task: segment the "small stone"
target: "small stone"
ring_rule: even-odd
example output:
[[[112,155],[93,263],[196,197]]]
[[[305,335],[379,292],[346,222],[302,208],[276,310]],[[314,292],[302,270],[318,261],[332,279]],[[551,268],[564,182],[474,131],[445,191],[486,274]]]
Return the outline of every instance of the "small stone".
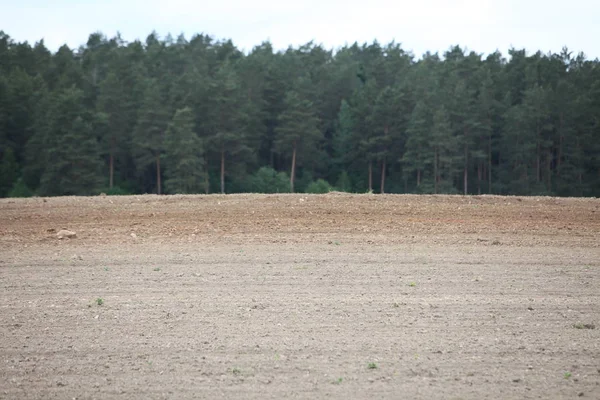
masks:
[[[57,238],[61,240],[65,238],[71,239],[72,238],[76,238],[76,232],[63,229],[64,230],[60,230],[57,234]]]
[[[133,239],[137,239],[137,237],[136,233],[132,232],[130,235]]]

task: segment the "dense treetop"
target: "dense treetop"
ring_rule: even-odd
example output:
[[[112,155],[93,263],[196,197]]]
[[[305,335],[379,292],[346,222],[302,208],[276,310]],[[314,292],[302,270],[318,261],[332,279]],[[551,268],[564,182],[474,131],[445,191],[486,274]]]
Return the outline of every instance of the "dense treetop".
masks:
[[[43,43],[17,43],[0,30],[0,196],[117,194],[122,193],[172,193],[326,191],[331,188],[351,192],[500,194],[582,196],[600,196],[600,62],[564,50],[559,54],[528,53],[514,48],[505,56],[497,52],[486,56],[454,46],[442,55],[426,53],[419,59],[396,43],[355,44],[332,50],[312,43],[278,52],[266,41],[245,55],[230,41],[220,41],[206,35],[162,39],[154,32],[144,41],[127,42],[118,36],[110,39],[98,32],[90,35],[86,45],[74,50],[64,45],[53,54]]]

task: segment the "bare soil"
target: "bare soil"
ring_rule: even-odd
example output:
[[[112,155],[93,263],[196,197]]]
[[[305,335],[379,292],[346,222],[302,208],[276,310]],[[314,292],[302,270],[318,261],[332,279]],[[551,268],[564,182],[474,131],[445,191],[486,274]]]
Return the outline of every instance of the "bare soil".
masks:
[[[0,199],[0,398],[4,399],[329,398],[441,398],[445,399],[600,398],[600,200],[481,196],[446,196],[332,195],[127,196],[119,197]],[[63,229],[76,232],[76,238],[58,240],[57,233]]]

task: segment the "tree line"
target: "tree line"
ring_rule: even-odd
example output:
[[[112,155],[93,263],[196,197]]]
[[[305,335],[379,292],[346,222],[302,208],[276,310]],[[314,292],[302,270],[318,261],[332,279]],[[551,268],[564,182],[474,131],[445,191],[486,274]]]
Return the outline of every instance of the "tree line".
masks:
[[[312,42],[278,52],[266,41],[245,54],[230,41],[199,34],[191,38],[150,35],[143,41],[126,42],[118,35],[110,39],[100,33],[91,33],[86,44],[74,50],[65,45],[51,53],[42,40],[34,44],[16,42],[0,30],[0,196],[41,196],[146,193],[325,192],[331,190],[354,192],[496,194],[580,196],[600,196],[600,63],[564,49],[558,54],[528,53],[524,50],[510,49],[506,58],[499,51],[486,56],[454,45],[442,55],[427,53],[418,58],[394,42],[384,45],[377,42],[348,45],[332,51]]]

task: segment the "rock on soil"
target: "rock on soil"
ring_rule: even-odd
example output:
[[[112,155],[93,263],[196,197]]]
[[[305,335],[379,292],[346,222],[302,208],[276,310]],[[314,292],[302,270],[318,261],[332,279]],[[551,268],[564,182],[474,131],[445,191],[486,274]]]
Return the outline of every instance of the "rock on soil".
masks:
[[[64,230],[60,230],[57,234],[57,238],[62,240],[62,239],[66,238],[70,239],[72,238],[76,238],[76,232],[62,229]]]

